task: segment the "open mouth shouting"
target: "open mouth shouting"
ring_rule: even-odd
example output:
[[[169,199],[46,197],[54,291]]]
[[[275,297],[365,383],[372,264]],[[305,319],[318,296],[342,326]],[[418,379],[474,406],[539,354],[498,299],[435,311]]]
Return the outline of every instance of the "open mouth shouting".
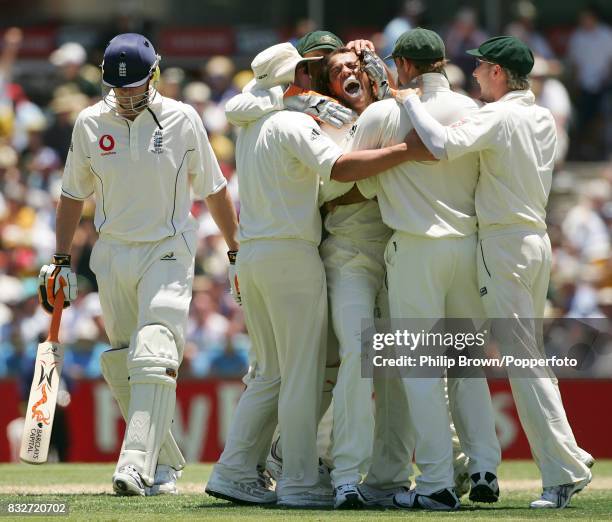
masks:
[[[361,84],[353,74],[344,81],[343,86],[343,90],[348,96],[353,98],[358,97],[362,94],[362,89]]]

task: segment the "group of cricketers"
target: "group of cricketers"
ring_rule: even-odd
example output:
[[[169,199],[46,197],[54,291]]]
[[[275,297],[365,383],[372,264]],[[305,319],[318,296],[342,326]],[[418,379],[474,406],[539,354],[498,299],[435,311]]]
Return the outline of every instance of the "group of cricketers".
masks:
[[[496,503],[500,495],[496,472],[501,459],[489,389],[484,374],[362,378],[362,321],[375,319],[506,318],[519,324],[508,339],[538,351],[537,333],[527,320],[542,317],[552,260],[545,219],[556,145],[555,125],[550,112],[536,105],[527,79],[534,57],[526,45],[514,37],[494,37],[472,51],[484,106],[451,90],[444,72],[446,48],[434,31],[418,28],[401,35],[392,51],[398,81],[366,40],[345,43],[328,31],[310,32],[294,46],[285,42],[262,51],[252,62],[254,80],[225,106],[228,120],[238,127],[236,157],[241,207],[239,224],[201,122],[193,111],[156,93],[159,58],[148,39],[136,34],[118,35],[106,49],[102,72],[107,96],[78,117],[68,158],[57,219],[58,243],[54,262],[41,270],[41,298],[51,310],[61,280],[74,287],[67,300],[76,297],[76,281],[70,267],[70,246],[84,199],[94,192],[97,202],[95,223],[100,236],[92,257],[112,349],[103,355],[102,370],[126,420],[127,431],[112,485],[119,496],[173,493],[185,462],[170,432],[193,274],[194,221],[189,212],[189,191],[205,199],[228,244],[232,293],[242,307],[252,344],[251,364],[222,454],[206,486],[207,494],[237,503],[350,509],[373,506],[456,511],[464,493],[474,502]],[[565,414],[556,381],[549,377],[515,378],[509,376],[518,413],[542,476],[543,492],[531,508],[564,508],[591,480],[592,457],[577,445]],[[332,419],[324,453],[320,446],[323,414]],[[411,488],[413,455],[420,472]]]

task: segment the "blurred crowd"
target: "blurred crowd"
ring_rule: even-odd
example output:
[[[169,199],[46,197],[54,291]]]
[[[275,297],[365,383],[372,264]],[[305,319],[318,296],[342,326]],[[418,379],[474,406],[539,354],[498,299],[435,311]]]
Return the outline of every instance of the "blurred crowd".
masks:
[[[582,9],[570,38],[560,46],[537,31],[537,12],[532,2],[520,1],[514,7],[514,18],[504,32],[525,39],[537,56],[531,79],[538,103],[550,109],[557,123],[560,144],[549,212],[550,233],[555,259],[549,294],[549,315],[557,317],[612,317],[612,258],[610,254],[612,210],[612,31],[593,6]],[[53,94],[48,104],[35,104],[14,69],[23,35],[16,27],[4,32],[0,67],[0,378],[29,373],[37,344],[46,334],[50,319],[37,304],[37,276],[41,265],[49,261],[55,249],[54,215],[73,123],[79,111],[100,99],[100,70],[91,58],[100,54],[100,49],[85,49],[77,42],[65,42],[48,57],[55,73],[48,87]],[[200,223],[193,299],[189,319],[187,343],[181,377],[239,378],[247,371],[249,342],[241,312],[228,294],[226,246],[204,203],[195,203],[192,211]],[[238,70],[230,57],[214,56],[193,69],[163,66],[158,89],[162,94],[193,105],[200,114],[237,207],[239,203],[234,160],[235,134],[224,117],[224,104],[252,78],[250,71]],[[89,268],[89,256],[96,236],[93,224],[93,201],[88,201],[75,237],[73,259],[79,279],[79,298],[65,311],[60,337],[67,347],[64,373],[68,379],[100,377],[99,352],[108,349],[94,275]],[[441,31],[446,43],[450,63],[446,71],[453,88],[477,97],[479,92],[472,80],[473,59],[466,59],[465,49],[476,47],[489,36],[479,25],[479,14],[471,8],[461,8]],[[402,32],[423,22],[427,6],[420,0],[409,0],[402,11],[379,34],[369,35],[383,57]],[[312,23],[298,24],[295,39],[314,27]],[[566,159],[598,162],[593,169],[588,163],[567,163]]]

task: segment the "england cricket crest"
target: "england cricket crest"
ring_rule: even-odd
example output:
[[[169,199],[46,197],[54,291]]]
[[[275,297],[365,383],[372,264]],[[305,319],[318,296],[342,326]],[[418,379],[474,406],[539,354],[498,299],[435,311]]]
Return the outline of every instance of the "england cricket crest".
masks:
[[[156,154],[163,153],[163,135],[161,129],[156,129],[153,135],[152,140],[152,145],[150,151]]]

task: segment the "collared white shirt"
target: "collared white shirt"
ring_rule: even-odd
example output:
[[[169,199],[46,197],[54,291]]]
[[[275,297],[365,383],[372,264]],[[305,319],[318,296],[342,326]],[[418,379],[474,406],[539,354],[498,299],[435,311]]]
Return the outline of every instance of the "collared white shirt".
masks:
[[[226,184],[217,162],[200,118],[191,106],[157,94],[151,104],[132,121],[120,117],[102,101],[82,111],[76,121],[62,183],[62,195],[80,201],[95,193],[96,202],[95,225],[99,234],[123,241],[157,241],[197,227],[191,213],[191,189],[196,198],[204,198],[222,189]]]
[[[456,161],[474,152],[480,152],[480,177],[476,191],[476,206],[481,234],[500,228],[517,225],[545,229],[546,206],[551,186],[555,156],[556,138],[555,122],[549,110],[536,105],[533,93],[528,90],[510,92],[497,101],[486,105],[468,117],[446,128],[446,142],[445,149],[449,160]]]
[[[477,229],[474,201],[475,188],[478,178],[478,154],[469,154],[457,161],[423,162],[406,162],[379,175],[358,182],[358,186],[363,195],[370,198],[377,196],[383,220],[391,229],[415,235],[435,238],[448,237],[464,237],[474,234]],[[413,128],[408,115],[394,99],[373,103],[361,115],[352,129],[348,144],[349,150],[360,150],[385,147],[403,142],[406,136]],[[439,73],[427,73],[420,77],[423,92],[422,101],[427,111],[442,124],[447,125],[477,111],[477,104],[468,97],[451,91],[447,79]]]
[[[236,158],[240,197],[240,218],[239,237],[241,242],[256,239],[301,239],[319,245],[322,226],[318,203],[319,185],[320,179],[329,180],[334,163],[342,154],[342,150],[323,132],[312,118],[304,114],[283,110],[268,114],[241,129],[237,140]]]

